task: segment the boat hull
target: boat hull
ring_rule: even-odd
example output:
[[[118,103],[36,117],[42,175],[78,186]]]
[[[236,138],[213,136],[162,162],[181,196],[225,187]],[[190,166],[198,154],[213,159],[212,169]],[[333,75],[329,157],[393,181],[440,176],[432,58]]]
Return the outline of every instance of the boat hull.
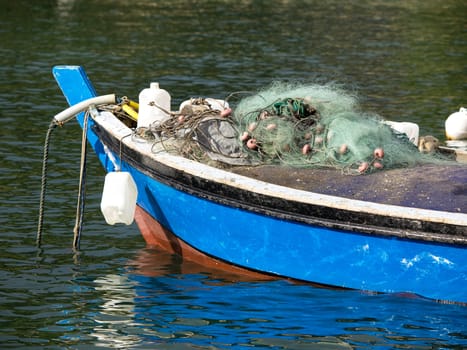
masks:
[[[142,194],[136,218],[139,227],[148,244],[156,245],[187,258],[208,265],[224,264],[276,276],[340,287],[390,293],[403,292],[413,293],[434,299],[445,300],[448,294],[449,300],[465,302],[465,286],[467,273],[465,248],[418,241],[360,234],[293,222],[220,204],[180,191],[149,178],[139,172],[132,172]]]

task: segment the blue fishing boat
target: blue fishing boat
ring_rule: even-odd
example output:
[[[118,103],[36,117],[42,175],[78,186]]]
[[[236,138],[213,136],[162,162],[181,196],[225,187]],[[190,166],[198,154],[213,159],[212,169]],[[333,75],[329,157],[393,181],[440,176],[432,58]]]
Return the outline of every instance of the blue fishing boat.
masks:
[[[218,269],[259,278],[283,278],[333,287],[385,293],[407,293],[446,302],[467,303],[467,184],[466,167],[455,161],[396,168],[362,174],[368,166],[382,167],[375,161],[344,172],[340,169],[293,167],[270,163],[251,163],[220,167],[172,152],[169,140],[156,142],[153,135],[139,134],[135,122],[137,116],[131,102],[111,95],[98,96],[84,70],[78,66],[56,66],[52,72],[70,107],[55,117],[55,124],[61,125],[76,115],[76,119],[85,130],[86,137],[108,174],[125,173],[124,187],[107,189],[111,201],[119,202],[119,193],[133,192],[135,206],[131,207],[132,195],[126,196],[123,205],[129,204],[130,217],[119,222],[135,220],[146,242],[192,261]],[[121,213],[111,213],[105,218],[108,222]],[[375,160],[383,157],[375,149]],[[250,143],[247,148],[253,149],[257,146]],[[304,155],[310,149],[303,147]]]

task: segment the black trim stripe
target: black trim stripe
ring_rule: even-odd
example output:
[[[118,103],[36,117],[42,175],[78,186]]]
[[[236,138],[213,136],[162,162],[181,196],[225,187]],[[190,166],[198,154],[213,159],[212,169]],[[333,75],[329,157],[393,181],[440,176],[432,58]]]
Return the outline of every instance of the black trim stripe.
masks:
[[[356,233],[382,236],[463,246],[467,245],[467,227],[458,225],[388,216],[334,208],[289,200],[244,190],[227,184],[215,182],[204,178],[192,175],[166,165],[142,154],[127,146],[97,124],[93,126],[93,130],[106,145],[116,154],[121,154],[124,161],[145,174],[167,185],[190,194],[224,205],[234,207],[285,220]]]

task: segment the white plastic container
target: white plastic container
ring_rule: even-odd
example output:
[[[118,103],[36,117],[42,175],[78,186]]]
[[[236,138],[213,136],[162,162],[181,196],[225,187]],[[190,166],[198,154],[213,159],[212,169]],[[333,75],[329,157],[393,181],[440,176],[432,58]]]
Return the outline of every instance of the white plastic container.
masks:
[[[467,140],[467,108],[461,107],[459,111],[451,114],[445,121],[445,130],[446,136],[448,140]]]
[[[225,109],[229,108],[229,104],[227,101],[220,99],[209,98],[205,98],[205,101],[210,105],[211,109],[215,110],[222,111]],[[186,100],[181,103],[178,111],[182,111],[183,107],[187,105],[191,105],[193,100],[189,99],[191,100]]]
[[[385,121],[385,123],[398,132],[406,134],[409,139],[414,145],[418,146],[419,140],[419,128],[418,124],[410,122],[403,122]]]
[[[111,225],[118,223],[123,223],[129,226],[133,221],[136,207],[137,191],[136,185],[130,173],[126,172],[111,172],[106,175],[101,202],[101,210],[107,223]]]
[[[152,82],[148,88],[142,90],[139,95],[139,108],[137,124],[138,127],[149,127],[153,123],[157,121],[161,122],[169,117],[169,113],[171,110],[171,95],[165,90],[160,88],[158,82]]]
[[[219,99],[209,98],[205,98],[206,102],[211,106],[211,109],[215,110],[222,111],[227,108],[229,108],[229,104],[225,100]]]

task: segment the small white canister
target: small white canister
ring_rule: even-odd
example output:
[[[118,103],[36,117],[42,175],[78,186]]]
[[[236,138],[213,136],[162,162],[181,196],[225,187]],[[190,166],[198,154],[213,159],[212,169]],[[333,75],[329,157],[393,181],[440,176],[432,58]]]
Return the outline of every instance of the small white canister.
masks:
[[[106,175],[101,202],[101,210],[107,223],[108,224],[113,225],[117,223],[122,223],[129,225],[133,222],[136,206],[137,195],[138,193],[136,185],[130,173],[126,172],[111,172]]]
[[[149,127],[153,123],[157,121],[162,122],[170,116],[171,106],[171,96],[167,91],[161,88],[157,82],[152,82],[148,88],[142,90],[139,95],[139,110],[137,124],[138,127]]]

